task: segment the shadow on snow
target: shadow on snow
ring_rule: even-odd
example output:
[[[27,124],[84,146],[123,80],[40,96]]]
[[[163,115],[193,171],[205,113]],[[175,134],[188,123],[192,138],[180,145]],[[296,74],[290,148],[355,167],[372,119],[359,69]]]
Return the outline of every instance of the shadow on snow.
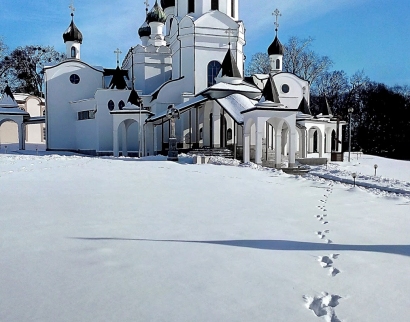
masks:
[[[266,250],[302,251],[351,251],[372,252],[396,254],[406,256],[410,256],[410,245],[357,245],[331,244],[281,240],[217,240],[213,241],[179,240],[166,240],[144,239],[118,238],[112,237],[70,237],[71,239],[95,241],[102,241],[106,240],[121,241],[163,242],[186,243],[209,244],[218,245],[239,247]]]

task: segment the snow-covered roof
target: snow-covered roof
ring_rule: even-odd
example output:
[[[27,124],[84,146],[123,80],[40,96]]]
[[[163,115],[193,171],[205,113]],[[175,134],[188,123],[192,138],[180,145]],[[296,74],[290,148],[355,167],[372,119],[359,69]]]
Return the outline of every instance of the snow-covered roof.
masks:
[[[237,123],[242,124],[244,120],[243,114],[241,112],[254,107],[257,102],[256,100],[252,100],[245,96],[240,94],[233,94],[223,98],[216,100],[228,113]]]
[[[5,115],[3,114],[14,115],[19,115],[28,116],[29,114],[23,110],[20,109],[13,95],[9,86],[6,86],[4,93],[1,99],[0,100],[0,114]]]

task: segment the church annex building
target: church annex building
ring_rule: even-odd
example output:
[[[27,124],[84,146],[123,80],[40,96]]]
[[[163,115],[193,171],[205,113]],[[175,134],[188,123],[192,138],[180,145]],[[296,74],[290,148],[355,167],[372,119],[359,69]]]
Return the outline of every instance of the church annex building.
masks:
[[[63,37],[66,47],[67,59],[56,65],[45,68],[47,150],[67,150],[99,155],[154,155],[167,153],[170,133],[170,120],[167,112],[170,105],[178,109],[180,117],[176,121],[175,130],[179,152],[228,149],[236,159],[274,167],[295,167],[298,161],[311,157],[324,158],[330,156],[330,151],[341,151],[339,136],[345,123],[334,119],[329,109],[314,117],[310,112],[310,83],[290,73],[282,72],[283,47],[277,36],[267,50],[270,58],[271,72],[265,75],[260,74],[244,78],[244,63],[245,27],[238,15],[238,0],[163,0],[155,2],[152,8],[147,7],[146,20],[138,31],[142,43],[128,50],[120,68],[113,69],[91,66],[81,59],[82,34],[75,24],[73,12],[71,22]]]

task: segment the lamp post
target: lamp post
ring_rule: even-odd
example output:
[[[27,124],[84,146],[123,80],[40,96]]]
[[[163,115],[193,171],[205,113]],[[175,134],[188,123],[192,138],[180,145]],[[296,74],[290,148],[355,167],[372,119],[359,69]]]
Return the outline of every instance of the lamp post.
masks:
[[[351,157],[351,126],[352,114],[354,110],[351,106],[349,109],[348,107],[349,119],[349,145],[348,149],[349,147],[348,158],[348,162],[352,161],[351,160],[350,155]]]
[[[375,172],[374,176],[376,176],[378,166],[376,163],[374,166]]]
[[[352,175],[354,182],[354,187],[355,185],[355,180],[357,176],[357,174],[356,173],[352,173]]]

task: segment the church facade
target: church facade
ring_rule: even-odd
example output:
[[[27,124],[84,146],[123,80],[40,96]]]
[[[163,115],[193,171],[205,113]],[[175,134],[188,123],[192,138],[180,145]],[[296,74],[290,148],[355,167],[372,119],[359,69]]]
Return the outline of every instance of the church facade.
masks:
[[[99,155],[151,155],[167,153],[170,133],[169,106],[175,107],[179,112],[180,117],[176,122],[177,147],[181,151],[204,151],[225,149],[231,151],[233,156],[246,162],[251,161],[273,167],[295,167],[298,161],[314,156],[324,159],[332,151],[340,151],[339,135],[344,124],[332,117],[330,109],[317,116],[311,115],[309,107],[310,95],[310,83],[292,74],[282,72],[283,47],[277,36],[268,49],[271,65],[270,74],[244,77],[244,63],[245,27],[238,15],[238,0],[162,0],[146,11],[146,20],[138,31],[141,42],[127,52],[121,66],[114,69],[91,66],[81,59],[82,34],[74,23],[74,16],[63,37],[66,47],[67,59],[57,65],[45,67],[47,150],[68,150]]]

